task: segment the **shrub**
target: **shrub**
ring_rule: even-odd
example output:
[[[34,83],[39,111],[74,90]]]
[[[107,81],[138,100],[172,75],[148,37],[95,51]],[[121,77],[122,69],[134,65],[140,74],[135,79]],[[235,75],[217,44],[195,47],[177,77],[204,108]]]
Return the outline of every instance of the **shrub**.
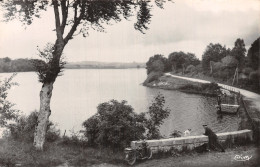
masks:
[[[8,128],[10,130],[10,134],[14,139],[23,141],[32,142],[34,138],[34,133],[37,122],[38,113],[39,112],[35,111],[28,116],[22,116],[17,119],[16,123],[12,124],[9,125]],[[49,123],[47,126],[46,141],[50,142],[54,142],[55,141],[59,138],[60,132],[61,131],[57,130],[52,122],[49,122]]]
[[[0,80],[0,126],[7,126],[7,122],[11,120],[16,120],[18,116],[19,110],[16,110],[12,108],[15,105],[7,100],[8,90],[13,86],[18,84],[13,82],[12,81],[16,74],[13,74],[10,78],[6,79],[3,81]]]
[[[215,62],[213,65],[213,71],[217,71],[222,69],[223,65],[221,62]]]
[[[98,138],[99,129],[99,125],[101,121],[98,115],[99,114],[95,114],[95,115],[91,117],[86,121],[83,124],[83,125],[86,129],[86,131],[85,135],[88,139],[89,144],[94,145],[99,143],[96,143],[96,139]]]
[[[227,56],[221,59],[221,60],[224,66],[231,67],[236,67],[238,64],[238,60],[232,56]]]
[[[196,67],[194,65],[190,65],[186,68],[185,72],[190,73],[191,72],[195,72],[196,71]]]
[[[231,78],[231,76],[232,78],[235,72],[235,68],[223,67],[221,71],[220,69],[217,73],[218,78],[221,78],[223,80],[227,80]]]
[[[169,116],[170,112],[171,111],[167,108],[164,108],[165,100],[163,95],[159,93],[155,98],[152,103],[150,107],[149,108],[148,112],[147,112],[150,118],[146,121],[146,126],[148,130],[147,137],[149,139],[157,139],[162,137],[160,134],[159,129],[160,125],[162,125],[165,119]]]
[[[115,148],[121,148],[125,147],[130,144],[131,141],[138,140],[146,138],[151,139],[156,139],[161,137],[159,130],[160,125],[163,124],[163,120],[169,116],[169,109],[164,107],[165,101],[163,96],[160,94],[156,96],[152,104],[149,108],[148,112],[143,112],[137,115],[133,110],[133,108],[124,101],[119,102],[115,100],[99,104],[97,108],[98,110],[96,114],[83,122],[83,125],[86,130],[84,135],[88,138],[88,144],[93,145],[98,145]]]
[[[99,104],[97,108],[98,110],[97,114],[85,121],[83,125],[86,129],[85,135],[89,140],[90,144],[95,145],[93,144],[98,144],[104,146],[109,146],[113,148],[122,148],[130,144],[130,141],[144,138],[145,127],[144,126],[144,122],[146,119],[144,113],[138,114],[134,113],[133,108],[129,105],[125,104],[128,102],[124,101],[119,102],[115,100],[111,100],[111,101]]]
[[[86,140],[81,137],[80,132],[76,133],[73,132],[71,136],[63,136],[61,142],[58,144],[67,145],[78,146],[83,147],[88,146],[88,144],[87,140]]]
[[[196,67],[196,71],[200,72],[199,73],[203,72],[202,64],[198,64]]]

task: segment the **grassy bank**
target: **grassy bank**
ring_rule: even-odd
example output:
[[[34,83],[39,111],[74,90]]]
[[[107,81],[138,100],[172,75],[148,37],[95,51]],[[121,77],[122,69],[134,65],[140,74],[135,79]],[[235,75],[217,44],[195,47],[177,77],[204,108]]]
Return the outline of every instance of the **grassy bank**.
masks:
[[[179,78],[176,78],[168,76],[163,75],[161,76],[160,76],[150,82],[145,82],[144,85],[149,87],[156,88],[164,89],[169,90],[178,90],[186,93],[199,94],[207,96],[216,96],[216,90],[218,87],[216,84],[212,83],[208,84],[196,82],[194,82],[187,80]]]
[[[260,162],[259,157],[260,153],[260,149],[253,146],[242,146],[240,147],[236,147],[231,149],[227,149],[225,153],[213,151],[202,153],[196,153],[194,152],[179,156],[166,157],[162,159],[158,160],[159,159],[153,159],[149,161],[145,161],[141,162],[135,166],[142,167],[170,167],[174,166],[187,167],[207,167],[211,166],[218,167],[243,167],[248,166],[257,167]],[[237,161],[234,159],[236,155],[248,156],[252,157],[250,160],[246,161]]]
[[[52,143],[46,143],[43,151],[37,151],[32,148],[32,143],[24,142],[20,142],[16,141],[11,138],[4,138],[0,140],[0,166],[4,166],[43,167],[74,166],[72,167],[80,166],[85,167],[92,166],[121,166],[119,167],[127,166],[124,160],[124,153],[121,151],[114,151],[108,148],[95,148],[75,143],[64,144],[61,138],[57,141]],[[148,166],[159,163],[160,165],[164,164],[165,159],[181,159],[185,162],[189,160],[189,157],[193,157],[198,163],[201,156],[206,156],[213,158],[217,158],[221,155],[229,153],[238,153],[237,150],[242,154],[249,153],[251,154],[257,148],[252,145],[247,144],[249,143],[234,144],[230,145],[229,141],[225,141],[223,145],[226,149],[226,153],[220,153],[217,151],[212,151],[208,152],[198,153],[194,150],[192,151],[172,152],[161,152],[153,156],[152,160],[146,161],[138,161],[136,165],[144,165]],[[257,154],[254,153],[254,159]],[[208,165],[212,163],[207,161]],[[223,158],[226,162],[228,159]],[[249,152],[245,152],[245,150],[249,150]]]
[[[32,143],[16,141],[11,138],[4,138],[0,140],[0,166],[19,166],[32,167],[30,166],[39,167],[47,167],[56,166],[64,164],[71,166],[90,166],[94,164],[100,164],[104,163],[115,164],[122,166],[124,166],[123,155],[123,151],[114,151],[108,148],[96,148],[85,146],[75,144],[77,143],[64,144],[62,139],[52,143],[46,143],[43,151],[37,151],[32,147]]]

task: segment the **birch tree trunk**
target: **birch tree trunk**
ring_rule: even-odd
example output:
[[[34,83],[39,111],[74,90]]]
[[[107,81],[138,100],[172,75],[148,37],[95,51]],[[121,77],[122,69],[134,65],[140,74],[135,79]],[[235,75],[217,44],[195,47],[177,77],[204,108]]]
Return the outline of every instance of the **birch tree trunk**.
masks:
[[[37,124],[34,135],[34,144],[33,142],[34,147],[38,150],[43,150],[43,146],[45,141],[45,135],[47,130],[47,126],[49,122],[49,117],[51,113],[50,107],[50,103],[52,95],[53,86],[53,82],[49,83],[44,83],[40,92],[40,109],[38,117]]]

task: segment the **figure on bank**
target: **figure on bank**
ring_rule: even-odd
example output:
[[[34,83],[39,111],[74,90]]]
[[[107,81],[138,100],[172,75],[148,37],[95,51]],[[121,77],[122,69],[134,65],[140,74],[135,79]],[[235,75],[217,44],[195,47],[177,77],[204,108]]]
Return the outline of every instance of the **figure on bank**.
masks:
[[[205,130],[205,131],[204,135],[208,136],[209,141],[208,144],[208,148],[213,150],[217,149],[221,149],[222,152],[225,152],[224,148],[222,146],[219,142],[216,134],[208,127],[206,126],[208,125],[203,125],[203,126]]]

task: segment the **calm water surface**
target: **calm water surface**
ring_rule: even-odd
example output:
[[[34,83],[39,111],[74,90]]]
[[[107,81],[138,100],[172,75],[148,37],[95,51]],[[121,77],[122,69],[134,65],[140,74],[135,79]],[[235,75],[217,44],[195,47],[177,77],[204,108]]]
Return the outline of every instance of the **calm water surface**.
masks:
[[[76,131],[82,129],[81,123],[96,113],[98,104],[114,99],[119,101],[126,100],[134,108],[135,112],[142,112],[146,111],[153,98],[160,92],[165,96],[166,104],[171,111],[170,115],[162,126],[160,131],[163,135],[168,136],[170,132],[176,129],[182,131],[191,128],[194,135],[203,133],[203,124],[208,124],[214,131],[219,132],[237,130],[239,120],[237,116],[225,116],[221,119],[218,119],[214,106],[216,102],[215,98],[210,98],[197,95],[182,93],[178,91],[162,90],[144,87],[140,84],[146,79],[146,73],[145,69],[77,69],[73,70],[65,70],[63,76],[57,78],[54,87],[51,105],[52,112],[50,119],[57,124],[62,131],[66,130],[68,131],[72,130]],[[27,72],[25,73],[18,73],[14,80],[20,84],[13,88],[10,92],[8,97],[10,101],[16,104],[15,108],[19,109],[28,115],[31,111],[39,109],[39,92],[42,84],[38,82],[37,75],[33,72]],[[0,79],[10,76],[12,74],[2,73]]]

